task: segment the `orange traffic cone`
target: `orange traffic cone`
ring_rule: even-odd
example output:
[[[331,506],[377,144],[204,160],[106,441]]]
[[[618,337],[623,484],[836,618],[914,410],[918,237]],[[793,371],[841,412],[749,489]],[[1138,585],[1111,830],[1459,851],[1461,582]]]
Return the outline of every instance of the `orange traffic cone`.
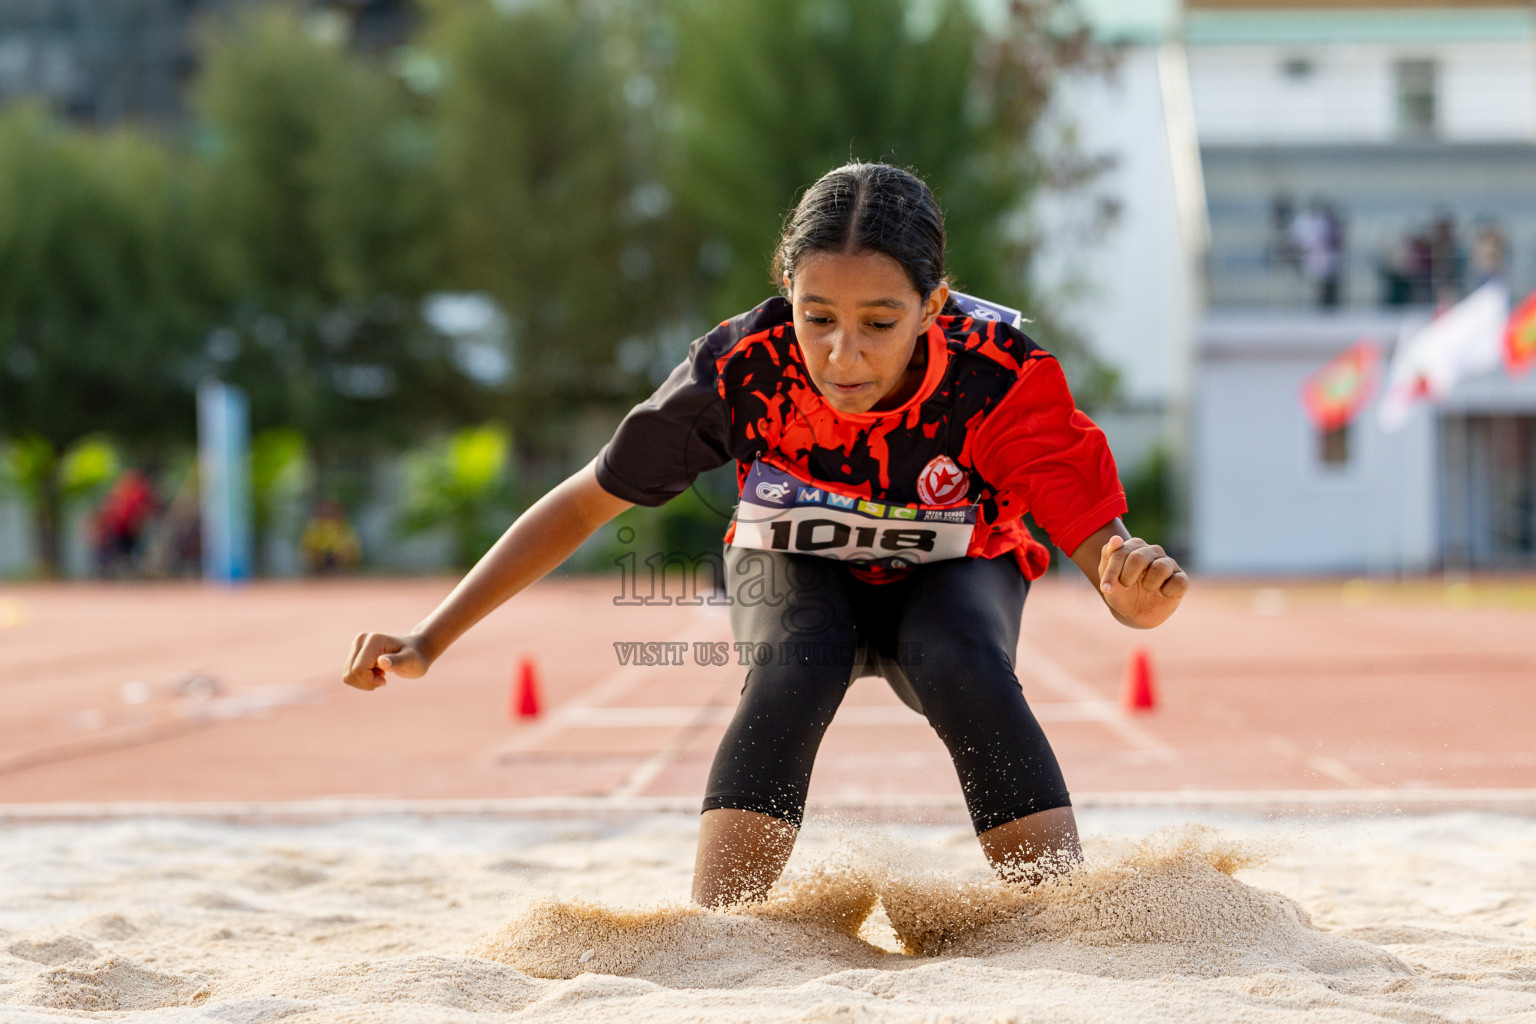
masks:
[[[509,703],[509,717],[513,719],[527,719],[539,717],[541,711],[537,674],[533,658],[524,655],[520,660],[513,682]]]
[[[1122,698],[1122,705],[1126,710],[1134,712],[1153,711],[1156,706],[1156,697],[1153,671],[1149,652],[1143,648],[1136,648],[1131,653],[1127,662]]]

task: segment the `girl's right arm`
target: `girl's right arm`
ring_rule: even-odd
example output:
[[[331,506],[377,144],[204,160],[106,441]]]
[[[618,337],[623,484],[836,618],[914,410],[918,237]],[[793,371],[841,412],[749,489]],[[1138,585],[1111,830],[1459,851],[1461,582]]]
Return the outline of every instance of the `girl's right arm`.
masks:
[[[548,493],[518,518],[435,610],[404,636],[367,632],[356,637],[343,675],[346,684],[369,691],[385,684],[387,671],[409,678],[420,677],[453,641],[507,600],[561,564],[592,533],[632,504],[609,493],[597,481],[594,460]]]

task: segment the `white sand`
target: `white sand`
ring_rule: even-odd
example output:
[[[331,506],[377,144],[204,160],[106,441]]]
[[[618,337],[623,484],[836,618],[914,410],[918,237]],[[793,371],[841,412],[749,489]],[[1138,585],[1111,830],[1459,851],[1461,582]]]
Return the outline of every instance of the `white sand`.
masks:
[[[10,1024],[85,1020],[269,1022],[628,1021],[1295,1021],[1536,1021],[1536,820],[1473,814],[1324,821],[1203,815],[1214,830],[1177,826],[1188,814],[1096,811],[1081,815],[1091,866],[1064,884],[1025,892],[990,881],[972,835],[952,827],[809,825],[790,869],[797,879],[752,913],[701,913],[685,905],[696,818],[670,815],[618,823],[373,819],[314,826],[241,826],[164,821],[11,826],[0,834],[0,1020]]]

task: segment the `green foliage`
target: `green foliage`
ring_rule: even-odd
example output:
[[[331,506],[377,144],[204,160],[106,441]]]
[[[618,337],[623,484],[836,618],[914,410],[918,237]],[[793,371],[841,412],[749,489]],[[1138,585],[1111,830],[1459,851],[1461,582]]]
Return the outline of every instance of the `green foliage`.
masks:
[[[258,566],[264,568],[261,564],[279,503],[285,497],[299,493],[307,483],[308,445],[302,433],[291,428],[273,428],[258,433],[252,438],[250,449],[252,515]]]
[[[162,146],[129,131],[98,135],[65,128],[35,109],[23,106],[0,112],[0,394],[0,438],[14,438],[7,461],[34,519],[43,573],[55,573],[59,557],[59,519],[69,483],[59,481],[60,453],[91,433],[106,432],[123,439],[162,439],[189,436],[193,417],[189,362],[207,319],[209,293],[197,251],[194,206],[183,164]]]
[[[1036,128],[1057,73],[1085,60],[1084,36],[1064,14],[1066,0],[1011,0],[986,24],[971,0],[642,0],[425,0],[421,35],[384,61],[353,51],[296,6],[235,5],[207,36],[195,89],[191,153],[133,130],[99,133],[64,127],[33,107],[0,109],[0,435],[8,484],[32,504],[45,566],[56,565],[58,519],[74,482],[104,471],[105,449],[75,446],[97,433],[131,445],[185,444],[193,434],[195,382],[212,373],[248,393],[257,431],[252,464],[257,530],[269,529],[276,497],[316,477],[317,494],[334,495],[360,456],[490,417],[507,422],[534,463],[560,469],[587,455],[570,449],[593,408],[627,405],[705,324],[755,304],[773,289],[766,268],[783,216],[804,186],[847,159],[887,160],[911,167],[932,184],[948,216],[951,273],[959,287],[1036,312],[1046,306],[1028,287],[1032,244],[1025,214],[1038,191],[1082,172],[1043,158]],[[507,433],[484,427],[412,455],[411,529],[451,525],[463,563],[484,549],[509,498]],[[507,315],[516,375],[501,391],[473,384],[457,366],[451,342],[422,322],[422,298],[438,290],[485,290]],[[641,518],[659,550],[700,551],[717,544],[731,488],[714,498],[704,489]],[[1114,392],[1114,379],[1072,335],[1046,322],[1036,333],[1063,360],[1083,405]]]
[[[767,0],[749,5],[720,5],[701,0],[680,0],[673,16],[681,56],[671,85],[679,110],[675,172],[685,204],[731,247],[733,258],[715,297],[723,309],[735,311],[758,302],[770,287],[766,266],[784,216],[801,190],[829,169],[853,159],[886,160],[913,167],[947,200],[951,177],[958,186],[966,174],[978,128],[965,111],[976,28],[960,3],[944,3],[938,26],[923,39],[911,33],[890,0]]]
[[[1166,449],[1160,445],[1155,447],[1132,476],[1124,481],[1128,510],[1124,520],[1131,533],[1151,543],[1167,546],[1171,540],[1172,508],[1170,490],[1170,461]]]
[[[294,10],[278,5],[245,10],[211,40],[196,91],[205,155],[214,173],[210,182],[225,269],[237,278],[245,295],[280,305],[303,299],[322,304],[338,296],[412,292],[433,280],[440,256],[432,226],[441,213],[441,195],[433,188],[429,128],[409,106],[406,95],[387,74],[312,30]]]
[[[59,464],[59,478],[61,497],[68,503],[99,491],[115,480],[121,469],[117,450],[107,438],[99,436],[91,436],[81,440],[65,453]]]
[[[16,439],[0,451],[0,491],[17,494],[29,502],[41,502],[52,487],[61,499],[66,505],[96,494],[116,479],[122,468],[117,449],[108,438],[99,435],[84,437],[61,455],[47,439],[32,435]]]
[[[1059,70],[1081,63],[1088,53],[1086,32],[1072,21],[1066,4],[1045,0],[1010,3],[1001,26],[983,25],[968,0],[893,3],[889,0],[760,0],[751,4],[722,4],[706,0],[674,0],[669,9],[680,56],[670,83],[677,114],[670,179],[691,214],[729,258],[708,307],[715,319],[749,308],[774,290],[767,268],[782,222],[803,189],[828,170],[852,160],[891,162],[912,169],[932,187],[944,210],[949,241],[948,271],[961,289],[1033,312],[1040,306],[1028,283],[1032,241],[1024,225],[1030,199],[1065,169],[1048,164],[1031,140]],[[1076,338],[1047,328],[1040,340],[1064,359],[1075,384],[1102,385],[1090,355]]]
[[[62,453],[50,439],[34,434],[19,437],[0,448],[0,495],[12,494],[21,498],[29,508],[41,541],[38,552],[44,576],[56,575],[58,567],[58,527],[63,511],[77,502],[98,496],[119,475],[121,464],[116,448],[106,436],[92,435],[82,438]]]
[[[279,6],[245,9],[211,39],[195,102],[202,119],[203,191],[212,257],[230,316],[209,346],[210,367],[249,392],[256,424],[292,426],[311,437],[405,440],[416,425],[451,422],[475,407],[475,388],[453,367],[446,344],[419,320],[420,298],[442,283],[444,198],[437,184],[430,128],[400,81],[317,32],[293,9]]]
[[[296,489],[302,480],[307,451],[307,442],[301,433],[290,428],[275,428],[258,433],[251,441],[251,464],[252,492],[259,506],[264,498],[285,490]]]
[[[412,452],[406,458],[406,492],[398,524],[406,535],[446,526],[454,535],[456,564],[463,568],[472,565],[500,532],[508,488],[507,465],[512,438],[506,429],[493,423],[462,430],[443,440]]]
[[[37,435],[28,435],[11,441],[0,453],[0,486],[5,492],[18,495],[30,503],[41,501],[46,489],[54,479],[59,455],[50,441]]]
[[[700,476],[693,486],[664,505],[656,507],[632,506],[608,523],[567,564],[567,568],[579,572],[607,573],[613,571],[615,561],[632,552],[642,561],[656,553],[690,559],[722,553],[724,535],[730,523],[737,496],[734,463]],[[620,540],[621,531],[633,531],[621,534],[629,540]]]
[[[624,108],[614,55],[615,31],[575,2],[497,4],[484,0],[441,0],[431,5],[422,47],[435,57],[442,79],[432,96],[443,177],[452,200],[449,220],[454,273],[461,286],[488,291],[508,314],[517,370],[515,392],[502,408],[526,447],[564,454],[571,414],[589,400],[612,398],[617,387],[611,370],[616,346],[627,335],[642,333],[655,323],[657,307],[669,305],[670,282],[656,280],[655,231],[630,202],[646,179],[638,155],[634,117]]]
[[[167,150],[131,132],[96,135],[65,129],[31,107],[0,112],[0,381],[0,436],[37,435],[62,448],[89,432],[106,430],[123,437],[190,433],[192,399],[181,372],[204,323],[206,294],[193,239],[196,231],[184,169]]]

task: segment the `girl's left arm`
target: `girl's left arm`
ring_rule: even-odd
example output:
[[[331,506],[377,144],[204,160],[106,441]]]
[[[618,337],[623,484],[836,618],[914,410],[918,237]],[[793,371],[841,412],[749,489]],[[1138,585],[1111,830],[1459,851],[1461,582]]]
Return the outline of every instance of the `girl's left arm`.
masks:
[[[1090,536],[1071,553],[1072,559],[1087,578],[1099,588],[1102,599],[1118,622],[1134,628],[1152,628],[1165,621],[1174,613],[1190,585],[1188,576],[1162,548],[1130,535],[1118,517]]]

